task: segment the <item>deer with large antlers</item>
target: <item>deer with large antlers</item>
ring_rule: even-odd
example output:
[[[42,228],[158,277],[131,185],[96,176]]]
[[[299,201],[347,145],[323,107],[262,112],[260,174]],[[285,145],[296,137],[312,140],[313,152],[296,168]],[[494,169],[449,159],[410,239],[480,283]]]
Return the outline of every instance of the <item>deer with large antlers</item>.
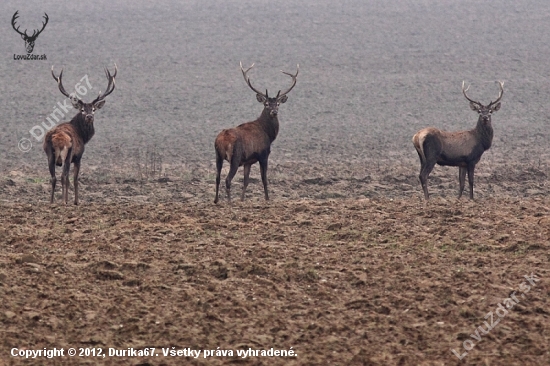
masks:
[[[269,97],[267,88],[265,94],[252,86],[250,79],[246,74],[255,64],[244,70],[241,62],[241,70],[246,83],[256,94],[257,101],[263,104],[264,108],[261,114],[256,120],[242,124],[234,128],[225,129],[220,132],[215,140],[216,162],[217,173],[216,178],[216,194],[214,202],[217,203],[219,198],[219,188],[221,177],[221,172],[224,160],[229,161],[230,169],[225,181],[228,200],[231,200],[230,189],[232,180],[240,166],[244,166],[244,179],[241,200],[245,199],[245,192],[249,181],[250,167],[258,161],[260,167],[261,177],[264,189],[265,199],[269,200],[267,177],[268,161],[271,145],[276,138],[279,130],[278,109],[281,103],[285,103],[288,99],[287,94],[295,87],[300,65],[297,65],[296,75],[281,71],[292,78],[291,86],[284,92],[279,91],[275,97]]]
[[[105,73],[108,80],[108,84],[106,90],[103,94],[100,91],[97,98],[90,103],[85,103],[74,94],[76,93],[68,94],[62,84],[63,69],[57,78],[53,70],[53,65],[51,71],[61,93],[70,99],[72,106],[79,111],[71,120],[72,121],[61,123],[47,133],[44,140],[43,147],[48,159],[49,169],[51,176],[51,190],[50,203],[53,203],[56,184],[55,166],[63,166],[61,179],[62,187],[62,199],[66,205],[68,200],[69,177],[70,165],[74,163],[74,185],[75,197],[74,204],[78,206],[78,178],[81,159],[84,152],[85,144],[89,142],[95,132],[93,123],[95,111],[101,109],[105,103],[105,98],[112,93],[115,88],[115,79],[117,72],[117,67],[115,63],[115,71],[113,75],[105,67]]]
[[[19,26],[16,27],[16,21],[19,17],[17,10],[13,15],[11,23],[14,30],[19,34],[20,34],[25,43],[26,50],[28,54],[32,53],[34,48],[35,42],[40,33],[44,30],[48,22],[49,18],[46,12],[44,16],[45,21],[43,23],[42,29],[38,30],[34,30],[32,35],[30,37],[27,33],[27,29],[23,32],[19,31]]]
[[[499,81],[500,91],[496,100],[485,106],[478,101],[473,100],[466,94],[469,88],[464,89],[464,81],[462,85],[462,91],[465,97],[470,103],[470,108],[479,114],[478,122],[475,128],[471,130],[455,132],[447,132],[431,127],[422,129],[414,135],[412,140],[420,159],[421,165],[419,178],[424,192],[425,200],[429,199],[427,179],[436,164],[444,166],[459,166],[459,198],[461,197],[465,187],[465,177],[467,172],[470,191],[470,199],[473,199],[474,174],[475,166],[480,160],[483,153],[491,147],[493,136],[493,129],[491,123],[491,115],[500,109],[503,92],[503,82]]]

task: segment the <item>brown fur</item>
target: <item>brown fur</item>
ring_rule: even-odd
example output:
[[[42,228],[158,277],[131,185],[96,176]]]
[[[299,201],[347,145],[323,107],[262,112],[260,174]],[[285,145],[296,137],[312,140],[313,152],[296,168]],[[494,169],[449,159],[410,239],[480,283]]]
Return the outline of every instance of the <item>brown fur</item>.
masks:
[[[271,144],[276,138],[279,131],[278,110],[279,105],[287,101],[287,93],[291,91],[296,84],[296,80],[299,70],[299,65],[297,65],[297,71],[295,75],[282,71],[283,73],[292,77],[292,85],[284,92],[279,91],[276,97],[269,99],[267,89],[265,94],[252,86],[247,74],[254,64],[245,71],[241,65],[241,70],[246,83],[256,94],[257,101],[263,104],[264,108],[259,118],[254,121],[244,123],[234,128],[222,130],[216,138],[215,143],[217,173],[216,178],[216,194],[214,202],[217,203],[219,199],[219,187],[221,179],[221,172],[224,160],[230,162],[230,170],[226,178],[226,188],[228,200],[231,199],[230,190],[231,182],[239,167],[244,165],[244,179],[241,200],[244,200],[246,190],[249,180],[251,166],[257,162],[260,166],[261,176],[264,189],[265,199],[268,200],[267,178],[268,160]]]
[[[48,131],[44,143],[44,149],[48,149],[48,144],[51,143],[51,147],[54,151],[54,157],[57,166],[62,166],[66,158],[69,151],[73,146],[72,139],[70,135],[71,129],[67,129],[63,127]],[[50,141],[48,143],[45,141]]]
[[[95,110],[101,109],[105,102],[104,98],[114,90],[117,70],[115,63],[115,72],[112,76],[109,71],[105,69],[106,76],[109,81],[106,92],[99,96],[91,103],[85,103],[81,100],[68,94],[65,90],[62,84],[62,70],[58,78],[55,76],[52,65],[52,76],[57,81],[59,89],[63,95],[69,97],[74,108],[79,110],[70,122],[65,122],[58,125],[52,129],[46,134],[43,145],[43,148],[47,156],[52,186],[50,199],[50,203],[53,203],[56,183],[55,166],[62,166],[62,174],[61,178],[62,186],[62,195],[65,205],[68,200],[69,177],[70,165],[74,164],[74,183],[75,198],[74,203],[78,205],[78,178],[80,167],[80,162],[85,148],[85,144],[94,136],[95,132],[93,124]]]
[[[216,204],[218,200],[219,188],[221,168],[224,160],[229,162],[231,167],[226,180],[226,188],[229,200],[230,198],[230,189],[231,181],[239,166],[244,166],[244,184],[241,199],[244,200],[246,188],[248,184],[251,165],[259,162],[264,189],[265,199],[268,200],[267,179],[267,167],[271,144],[277,136],[279,128],[279,124],[277,116],[271,116],[269,108],[265,107],[261,115],[257,120],[242,124],[234,128],[222,130],[218,135],[215,141],[215,147],[217,163]]]
[[[94,135],[93,121],[87,122],[81,113],[79,112],[71,121],[60,124],[52,129],[46,134],[43,145],[44,150],[48,158],[52,180],[52,189],[50,202],[53,203],[56,178],[55,177],[55,166],[62,166],[62,191],[63,201],[67,204],[68,196],[69,179],[68,177],[70,165],[74,164],[73,175],[74,173],[75,204],[78,204],[78,177],[81,159],[84,152],[84,146]]]
[[[427,179],[436,164],[446,166],[459,166],[459,199],[462,195],[465,185],[465,178],[467,172],[470,189],[470,198],[473,200],[474,170],[483,153],[491,147],[493,136],[493,129],[491,123],[491,114],[500,109],[500,102],[503,92],[503,83],[500,83],[501,91],[496,101],[485,106],[478,102],[471,100],[466,94],[467,89],[463,89],[464,96],[470,101],[470,107],[479,114],[478,123],[474,129],[465,131],[449,132],[432,127],[425,128],[417,132],[411,139],[420,159],[421,167],[419,178],[424,192],[425,200],[429,199]]]
[[[258,163],[258,157],[266,153],[270,148],[271,143],[276,137],[278,133],[278,120],[275,118],[270,121],[262,123],[259,119],[255,121],[242,124],[235,128],[222,130],[215,140],[216,151],[218,151],[224,160],[230,162],[233,152],[240,152],[240,162],[239,166],[250,164]],[[270,137],[269,130],[272,129]],[[267,124],[268,128],[263,127]]]

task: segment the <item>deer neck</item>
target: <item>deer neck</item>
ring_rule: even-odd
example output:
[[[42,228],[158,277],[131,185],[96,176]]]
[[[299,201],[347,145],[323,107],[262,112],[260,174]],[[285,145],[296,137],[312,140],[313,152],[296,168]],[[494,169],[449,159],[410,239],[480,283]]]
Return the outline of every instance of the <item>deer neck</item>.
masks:
[[[93,123],[89,123],[85,121],[85,117],[80,112],[69,122],[74,126],[76,131],[80,138],[82,138],[84,144],[86,144],[93,136],[95,132],[94,128]]]
[[[483,146],[485,150],[489,149],[492,144],[493,134],[493,130],[490,118],[487,122],[484,122],[481,116],[480,116],[475,130],[479,140]]]
[[[260,117],[258,120],[260,125],[269,137],[271,142],[275,140],[278,134],[279,128],[278,116],[272,117],[269,112],[265,107]]]

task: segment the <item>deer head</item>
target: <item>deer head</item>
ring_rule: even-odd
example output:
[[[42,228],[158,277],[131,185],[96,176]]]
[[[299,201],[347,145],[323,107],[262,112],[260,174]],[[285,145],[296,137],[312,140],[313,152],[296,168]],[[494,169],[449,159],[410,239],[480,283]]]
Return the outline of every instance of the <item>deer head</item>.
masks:
[[[43,22],[42,29],[38,30],[34,30],[32,36],[28,36],[26,28],[23,33],[19,30],[19,26],[16,27],[16,20],[19,16],[17,10],[12,18],[12,21],[11,21],[13,29],[19,34],[20,34],[25,43],[26,50],[28,54],[32,53],[34,48],[35,41],[40,33],[43,31],[47,24],[49,19],[48,15],[45,12],[45,22]]]
[[[287,90],[282,93],[280,89],[276,97],[272,98],[269,98],[267,88],[265,94],[261,92],[252,86],[250,79],[247,75],[247,73],[254,65],[253,63],[248,69],[244,70],[241,61],[240,65],[243,76],[248,86],[256,93],[256,97],[259,103],[264,104],[264,108],[268,110],[270,117],[276,117],[278,113],[278,108],[281,103],[285,103],[288,99],[287,94],[293,89],[296,84],[296,79],[298,75],[299,69],[299,65],[297,65],[297,71],[294,75],[281,70],[282,73],[289,75],[292,79],[292,84]]]
[[[107,68],[105,68],[105,73],[108,80],[108,85],[105,92],[102,95],[100,90],[98,97],[90,103],[86,103],[77,97],[76,93],[67,93],[62,84],[62,75],[63,71],[62,69],[58,77],[56,77],[53,70],[53,65],[51,70],[53,78],[57,81],[60,92],[64,95],[69,98],[74,108],[80,110],[86,122],[93,123],[95,110],[101,109],[105,103],[105,97],[112,93],[115,87],[115,79],[117,72],[117,67],[115,63],[115,71],[112,76]]]
[[[473,100],[468,97],[466,93],[469,89],[469,85],[466,89],[464,88],[465,84],[463,80],[462,86],[462,90],[465,97],[470,103],[470,108],[474,111],[478,112],[480,120],[485,123],[490,123],[491,119],[491,114],[499,110],[501,105],[500,101],[503,95],[503,82],[498,81],[500,88],[499,96],[497,98],[494,102],[491,102],[486,106],[477,101]]]

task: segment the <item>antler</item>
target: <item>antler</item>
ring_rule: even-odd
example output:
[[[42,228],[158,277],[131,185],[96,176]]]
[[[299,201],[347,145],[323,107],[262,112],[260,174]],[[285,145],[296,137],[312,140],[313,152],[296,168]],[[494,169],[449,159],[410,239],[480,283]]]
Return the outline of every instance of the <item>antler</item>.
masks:
[[[282,73],[290,76],[291,78],[292,76],[292,84],[289,89],[284,92],[283,91],[282,95],[280,90],[277,96],[278,98],[283,96],[285,95],[293,89],[296,84],[296,79],[298,75],[299,71],[299,64],[297,64],[297,71],[294,75],[281,70]]]
[[[18,33],[23,36],[27,39],[33,39],[37,37],[45,28],[49,20],[47,13],[44,14],[45,22],[43,22],[43,26],[41,30],[34,30],[33,35],[28,37],[27,33],[27,29],[26,28],[24,33],[23,33],[19,31],[19,27],[18,25],[16,29],[16,19],[18,19],[19,18],[18,11],[16,11],[13,16],[11,21],[13,29]]]
[[[106,97],[112,93],[115,88],[115,78],[117,74],[117,67],[115,62],[115,71],[113,75],[112,76],[107,68],[105,68],[105,73],[108,80],[108,85],[104,94],[103,93],[102,95],[100,90],[98,97],[91,103],[94,104],[102,100]]]
[[[477,101],[473,100],[468,97],[466,93],[469,89],[470,85],[465,89],[464,88],[465,83],[463,80],[462,87],[462,91],[464,95],[467,100],[473,103],[481,106],[481,103]]]
[[[498,81],[500,89],[499,95],[495,101],[490,103],[489,106],[490,107],[499,102],[501,99],[503,95],[503,88],[504,82]]]
[[[43,26],[41,30],[40,31],[34,30],[33,35],[30,37],[28,38],[34,38],[38,37],[38,36],[45,28],[48,22],[49,18],[47,14],[46,12],[44,18],[45,18],[45,22],[43,22]]]
[[[51,72],[53,77],[56,81],[58,84],[59,89],[61,93],[67,97],[71,98],[71,97],[65,90],[62,83],[62,78],[63,68],[61,71],[59,75],[59,77],[56,77],[54,73],[54,67],[52,64]]]
[[[267,89],[265,94],[261,92],[252,86],[250,79],[247,75],[247,72],[254,66],[254,62],[248,69],[245,70],[243,69],[242,62],[240,62],[240,65],[243,76],[246,82],[251,89],[258,94],[262,95],[263,97],[268,98],[268,94]]]
[[[500,89],[499,95],[495,101],[489,103],[488,107],[490,107],[499,102],[501,99],[503,95],[503,88],[504,82],[498,81],[497,82],[499,83]],[[468,97],[466,93],[468,90],[470,86],[468,86],[465,90],[464,87],[465,84],[463,80],[462,87],[462,89],[463,93],[467,100],[468,100],[471,102],[481,106],[482,105],[480,102],[476,101],[473,100]]]
[[[16,11],[13,16],[12,19],[11,23],[14,30],[18,33],[23,36],[28,37],[26,33],[26,29],[24,33],[23,33],[19,31],[19,25],[16,29],[16,23],[15,23],[17,18],[19,18],[18,11]]]

